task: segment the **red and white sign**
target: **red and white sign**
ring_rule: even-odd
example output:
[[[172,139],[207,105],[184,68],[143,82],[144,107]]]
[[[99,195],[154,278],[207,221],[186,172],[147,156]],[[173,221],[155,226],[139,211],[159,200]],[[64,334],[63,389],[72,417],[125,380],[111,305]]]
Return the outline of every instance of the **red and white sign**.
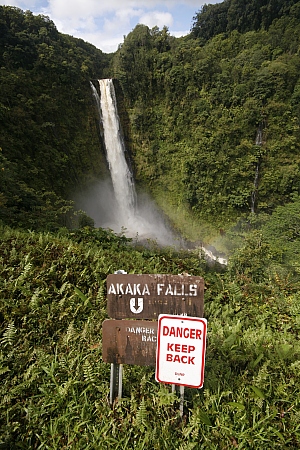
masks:
[[[156,381],[165,383],[174,384],[197,388],[202,388],[204,381],[205,351],[206,347],[206,337],[207,323],[206,319],[186,316],[164,315],[159,315],[158,320],[157,345],[156,362],[156,371],[155,375]]]

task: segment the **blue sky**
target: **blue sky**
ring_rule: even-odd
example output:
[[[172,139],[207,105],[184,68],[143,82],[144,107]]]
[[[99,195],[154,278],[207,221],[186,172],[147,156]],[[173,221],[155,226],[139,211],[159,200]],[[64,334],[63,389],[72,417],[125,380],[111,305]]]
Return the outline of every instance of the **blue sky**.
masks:
[[[159,0],[78,0],[0,0],[0,5],[6,5],[18,7],[24,10],[29,10],[36,14],[42,14],[50,17],[59,31],[82,39],[93,44],[104,52],[109,53],[116,51],[118,45],[123,43],[125,37],[139,23],[147,25],[151,28],[157,25],[161,30],[162,26],[167,26],[171,34],[177,37],[187,34],[190,30],[195,13],[200,10],[201,6],[206,3],[219,3],[224,0]]]

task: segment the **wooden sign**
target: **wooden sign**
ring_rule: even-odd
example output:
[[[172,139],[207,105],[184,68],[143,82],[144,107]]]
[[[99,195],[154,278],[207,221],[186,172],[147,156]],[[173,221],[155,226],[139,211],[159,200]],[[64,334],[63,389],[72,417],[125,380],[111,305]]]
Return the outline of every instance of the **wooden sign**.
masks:
[[[204,301],[204,281],[203,277],[193,276],[158,274],[112,274],[107,276],[108,315],[113,318],[118,319],[127,319],[131,318],[140,319],[157,319],[160,314],[186,315],[196,317],[203,317]]]
[[[123,364],[155,366],[156,354],[157,330],[157,322],[142,320],[108,320],[103,321],[102,331],[103,339],[102,356],[104,362],[118,364]]]

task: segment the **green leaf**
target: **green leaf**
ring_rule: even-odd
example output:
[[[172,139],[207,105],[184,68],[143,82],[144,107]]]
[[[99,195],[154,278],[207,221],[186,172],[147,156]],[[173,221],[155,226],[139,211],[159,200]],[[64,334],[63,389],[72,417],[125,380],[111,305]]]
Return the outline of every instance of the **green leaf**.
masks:
[[[260,389],[255,386],[253,386],[251,385],[250,387],[252,390],[259,398],[264,399],[265,399],[265,395],[264,394]]]
[[[79,296],[81,300],[86,301],[89,299],[76,287],[74,287],[75,291],[75,293]]]
[[[270,426],[269,429],[270,430],[274,433],[283,441],[285,441],[285,439],[283,435],[277,430],[275,428]]]
[[[203,422],[205,425],[212,426],[212,423],[208,415],[201,411],[199,413],[199,417],[202,423]]]
[[[250,363],[250,366],[251,368],[255,368],[259,363],[263,357],[264,356],[262,352],[256,359],[255,361]]]
[[[4,374],[5,373],[10,371],[10,369],[6,366],[7,367],[0,368],[0,375]]]
[[[241,410],[245,410],[245,406],[241,403],[237,402],[229,402],[228,405],[232,407],[234,408],[232,409],[237,409],[243,411]]]
[[[292,352],[291,351],[293,347],[292,345],[288,344],[281,344],[276,347],[276,351],[278,355],[281,359],[285,359],[290,356],[291,356]]]

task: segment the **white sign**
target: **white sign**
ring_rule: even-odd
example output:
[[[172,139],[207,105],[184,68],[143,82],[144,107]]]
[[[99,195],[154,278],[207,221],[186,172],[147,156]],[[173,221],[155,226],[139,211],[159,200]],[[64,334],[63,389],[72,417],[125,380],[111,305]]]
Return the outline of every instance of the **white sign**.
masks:
[[[204,381],[205,351],[206,347],[206,337],[207,323],[206,319],[194,317],[169,315],[162,314],[158,318],[157,346],[156,363],[156,371],[155,375],[156,381],[165,383],[174,384],[197,388],[202,388]]]

